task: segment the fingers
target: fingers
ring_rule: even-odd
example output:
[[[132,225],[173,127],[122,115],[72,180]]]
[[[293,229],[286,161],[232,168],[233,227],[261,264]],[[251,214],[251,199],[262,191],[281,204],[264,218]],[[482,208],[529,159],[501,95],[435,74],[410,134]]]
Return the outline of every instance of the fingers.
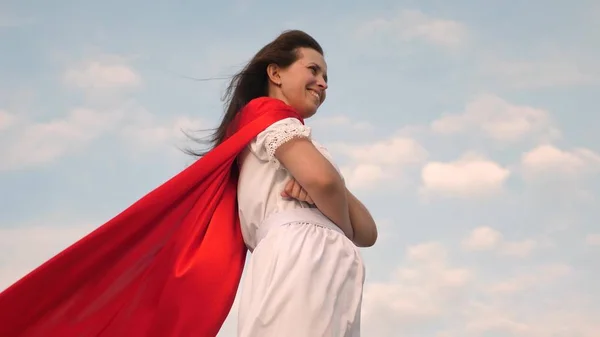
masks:
[[[286,192],[291,193],[293,187],[296,182],[295,179],[291,178],[286,184],[285,188]]]
[[[284,197],[293,198],[292,193],[295,181],[292,177],[286,184],[283,191],[281,192],[281,196]]]
[[[301,187],[299,194],[298,199],[301,200],[305,201],[306,200],[308,196],[307,192],[303,189]]]
[[[301,200],[302,200],[302,194],[303,190],[299,183],[295,180],[292,188],[292,192],[291,196],[296,199]],[[304,195],[306,195],[306,192],[304,192]]]
[[[292,198],[297,200],[306,202],[311,204],[315,204],[308,194],[296,180],[292,178],[287,182],[285,187],[281,194],[282,197]]]

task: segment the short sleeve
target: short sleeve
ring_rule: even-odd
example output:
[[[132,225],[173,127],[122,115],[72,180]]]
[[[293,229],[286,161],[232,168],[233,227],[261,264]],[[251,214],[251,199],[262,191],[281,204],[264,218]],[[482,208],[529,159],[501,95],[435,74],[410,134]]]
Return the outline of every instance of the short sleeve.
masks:
[[[260,133],[250,145],[250,149],[259,159],[272,162],[279,168],[280,164],[274,155],[277,149],[283,144],[295,138],[304,138],[311,139],[311,128],[302,124],[297,118],[286,118],[274,123]]]

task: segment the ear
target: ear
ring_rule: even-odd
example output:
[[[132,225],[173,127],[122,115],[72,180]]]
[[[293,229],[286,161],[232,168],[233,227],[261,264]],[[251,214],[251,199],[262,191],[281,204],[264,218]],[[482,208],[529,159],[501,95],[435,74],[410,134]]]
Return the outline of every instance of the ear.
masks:
[[[270,81],[277,86],[281,86],[280,68],[279,66],[273,63],[267,66],[267,74],[269,78]]]

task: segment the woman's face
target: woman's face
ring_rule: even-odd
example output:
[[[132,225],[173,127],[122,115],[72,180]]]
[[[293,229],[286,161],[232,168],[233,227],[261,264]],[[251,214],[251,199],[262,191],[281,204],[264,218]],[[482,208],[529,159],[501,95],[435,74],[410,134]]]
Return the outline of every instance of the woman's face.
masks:
[[[308,118],[314,115],[319,107],[324,101],[326,97],[327,81],[327,66],[323,56],[318,52],[312,49],[304,48],[298,48],[298,60],[285,69],[274,67],[268,69],[270,80],[275,85],[270,92],[271,95],[282,100],[297,110],[304,118]]]

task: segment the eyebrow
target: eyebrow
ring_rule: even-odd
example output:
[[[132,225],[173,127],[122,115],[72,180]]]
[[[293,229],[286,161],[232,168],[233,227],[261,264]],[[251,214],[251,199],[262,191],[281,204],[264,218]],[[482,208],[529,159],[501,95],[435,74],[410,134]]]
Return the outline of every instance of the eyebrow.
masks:
[[[327,74],[323,71],[323,68],[319,65],[313,62],[311,62],[311,65],[313,65],[318,68],[317,69],[323,73],[323,77],[326,83],[327,81],[328,83],[328,78]]]

